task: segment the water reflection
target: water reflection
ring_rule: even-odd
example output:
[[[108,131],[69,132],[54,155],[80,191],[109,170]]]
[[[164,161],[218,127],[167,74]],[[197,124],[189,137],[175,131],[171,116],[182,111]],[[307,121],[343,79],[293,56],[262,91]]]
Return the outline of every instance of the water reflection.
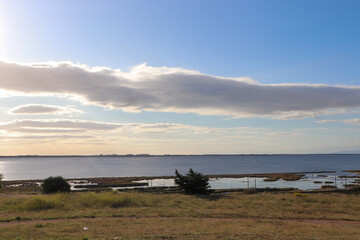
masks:
[[[181,173],[187,172],[191,168],[206,175],[225,174],[275,173],[288,172],[298,172],[333,171],[339,171],[349,169],[360,169],[360,155],[212,155],[198,156],[163,156],[141,157],[101,157],[97,156],[79,157],[0,157],[0,171],[4,176],[5,180],[15,180],[44,179],[50,176],[62,176],[66,178],[112,177],[156,176],[173,176],[175,168]]]
[[[324,185],[331,185],[335,186],[339,188],[344,188],[346,184],[356,184],[355,180],[358,178],[350,178],[355,175],[354,173],[338,172],[336,173],[327,173],[326,175],[320,174],[306,174],[303,179],[295,181],[287,181],[283,180],[271,181],[265,181],[266,178],[256,178],[252,177],[236,178],[211,178],[209,182],[211,189],[221,189],[244,188],[295,188],[303,190],[307,190],[320,189]],[[135,182],[144,183],[148,183],[148,187],[170,187],[175,186],[174,179],[154,179],[152,180],[141,180]],[[340,175],[347,176],[347,178],[339,178]],[[121,187],[116,189],[122,189]]]
[[[0,174],[2,174],[4,179],[6,179],[6,173],[5,175],[6,171],[5,171],[7,168],[8,162],[0,161]]]

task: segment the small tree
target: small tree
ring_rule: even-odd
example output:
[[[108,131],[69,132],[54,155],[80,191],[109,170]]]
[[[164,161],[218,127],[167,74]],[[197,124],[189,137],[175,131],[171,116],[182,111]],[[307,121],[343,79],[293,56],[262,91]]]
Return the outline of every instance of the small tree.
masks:
[[[190,168],[189,172],[185,175],[181,175],[175,168],[175,173],[176,175],[175,180],[175,184],[179,186],[179,188],[185,191],[185,193],[190,194],[207,194],[211,192],[209,184],[209,178],[206,176],[200,173],[194,171]]]
[[[63,192],[70,192],[70,186],[68,182],[62,177],[60,176],[56,176],[58,177],[49,177],[44,180],[42,186],[42,192],[46,194],[52,193]]]
[[[2,180],[3,176],[4,175],[0,174],[0,190],[2,187]]]

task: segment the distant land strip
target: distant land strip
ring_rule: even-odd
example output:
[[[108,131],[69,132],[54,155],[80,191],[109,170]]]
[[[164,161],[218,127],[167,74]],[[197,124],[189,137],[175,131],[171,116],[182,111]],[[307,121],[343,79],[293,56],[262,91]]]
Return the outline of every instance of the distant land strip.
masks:
[[[0,155],[0,158],[32,158],[37,157],[41,158],[50,157],[181,157],[202,156],[285,156],[290,155],[288,156],[300,155],[298,156],[304,155],[308,155],[306,156],[313,155],[360,155],[360,153],[321,153],[299,154],[295,154],[290,153],[286,154],[157,154],[159,155],[153,154],[109,154],[87,155]]]

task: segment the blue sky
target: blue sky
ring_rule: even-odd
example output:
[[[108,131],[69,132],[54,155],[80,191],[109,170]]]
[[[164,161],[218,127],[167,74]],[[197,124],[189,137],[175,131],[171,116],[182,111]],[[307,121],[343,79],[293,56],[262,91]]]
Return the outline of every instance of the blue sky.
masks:
[[[4,63],[0,70],[0,89],[5,92],[0,100],[0,138],[1,154],[44,154],[157,153],[315,153],[359,150],[360,113],[360,67],[360,30],[359,1],[217,1],[38,1],[0,0],[0,60]],[[126,79],[124,92],[116,92],[115,85],[104,90],[99,82],[109,85],[115,75],[120,79]],[[60,77],[53,72],[38,68],[28,69],[29,64],[42,63],[63,72]],[[68,78],[79,75],[78,70],[84,75],[73,88]],[[96,66],[109,68],[110,73],[93,74]],[[118,124],[111,129],[95,129],[98,124]],[[10,63],[15,63],[18,67],[10,70]],[[39,76],[47,80],[40,81]],[[48,126],[49,122],[57,126]]]

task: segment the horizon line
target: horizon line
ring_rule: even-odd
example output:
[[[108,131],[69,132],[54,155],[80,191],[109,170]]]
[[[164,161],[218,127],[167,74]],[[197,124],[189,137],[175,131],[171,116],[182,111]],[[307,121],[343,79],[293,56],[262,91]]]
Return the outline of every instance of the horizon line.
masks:
[[[0,155],[0,158],[4,158],[27,157],[154,157],[177,156],[240,156],[263,155],[360,155],[360,153],[343,153],[339,152],[337,153],[247,153],[225,154],[218,153],[212,154],[94,154],[86,155],[78,154],[80,155],[75,154],[63,155],[38,155],[34,154],[18,155]]]

